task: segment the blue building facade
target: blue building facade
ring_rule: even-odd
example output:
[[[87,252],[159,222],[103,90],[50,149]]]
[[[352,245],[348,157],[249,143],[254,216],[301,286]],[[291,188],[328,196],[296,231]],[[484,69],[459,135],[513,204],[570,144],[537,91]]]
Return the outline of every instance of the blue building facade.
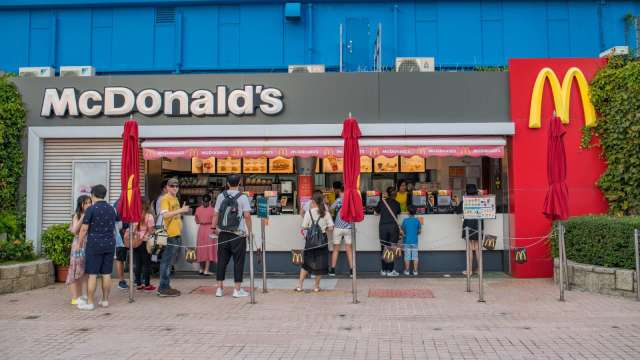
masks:
[[[379,38],[383,68],[393,68],[396,57],[434,56],[437,67],[445,69],[464,69],[489,66],[504,66],[511,57],[596,57],[602,50],[618,45],[636,46],[636,28],[625,17],[629,14],[640,15],[640,1],[589,0],[585,1],[402,1],[390,2],[362,1],[315,1],[309,2],[209,0],[178,1],[70,0],[5,0],[0,3],[0,32],[4,41],[0,51],[0,70],[16,72],[20,66],[41,66],[92,65],[101,74],[150,72],[156,73],[207,72],[285,72],[289,64],[324,64],[328,70],[339,70],[341,61],[345,71],[372,70],[375,64],[376,43]]]

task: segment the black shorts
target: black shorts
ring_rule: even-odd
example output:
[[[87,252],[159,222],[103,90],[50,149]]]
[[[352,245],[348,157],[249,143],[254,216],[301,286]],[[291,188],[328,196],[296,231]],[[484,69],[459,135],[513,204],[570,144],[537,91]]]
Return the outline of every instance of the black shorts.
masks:
[[[116,260],[118,261],[125,262],[127,261],[128,249],[124,247],[116,247],[116,254],[115,252]]]
[[[398,226],[394,224],[388,225],[383,225],[379,227],[379,237],[381,241],[388,243],[398,243],[399,239],[399,231]],[[384,243],[383,243],[383,245],[389,245]]]
[[[92,275],[110,275],[113,270],[113,265],[114,255],[113,251],[108,253],[92,254],[86,254],[85,267],[85,273]]]

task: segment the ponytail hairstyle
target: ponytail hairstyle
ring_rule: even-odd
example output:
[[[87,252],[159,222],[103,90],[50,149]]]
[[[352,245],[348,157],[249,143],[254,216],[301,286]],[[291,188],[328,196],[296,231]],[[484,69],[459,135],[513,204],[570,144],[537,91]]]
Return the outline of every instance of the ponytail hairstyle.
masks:
[[[320,217],[322,218],[324,217],[326,213],[326,209],[324,201],[324,195],[321,190],[317,190],[313,192],[312,199],[314,201],[317,206]]]

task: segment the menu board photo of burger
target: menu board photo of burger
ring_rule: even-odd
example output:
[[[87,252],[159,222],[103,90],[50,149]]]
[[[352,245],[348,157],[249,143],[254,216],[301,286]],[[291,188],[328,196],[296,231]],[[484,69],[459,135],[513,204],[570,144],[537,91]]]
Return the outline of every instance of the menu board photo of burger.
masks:
[[[371,157],[367,156],[360,156],[360,172],[363,173],[369,173],[373,172],[372,159]]]
[[[343,171],[343,160],[344,159],[331,156],[323,159],[323,171],[326,173],[342,173]]]
[[[217,159],[217,172],[221,174],[240,173],[241,169],[241,159],[227,158],[222,159]]]
[[[383,156],[377,156],[374,161],[374,172],[379,173],[391,173],[398,172],[399,170],[398,157],[390,157],[390,158]]]
[[[263,174],[267,174],[267,158],[243,158],[243,173]]]
[[[216,172],[215,165],[215,157],[204,159],[196,158],[192,158],[192,173],[197,174],[205,173],[206,174],[212,174]]]
[[[425,172],[425,162],[424,158],[416,155],[411,157],[401,157],[401,172],[405,173],[420,172]]]
[[[294,173],[293,158],[277,157],[269,160],[269,173],[284,174]]]

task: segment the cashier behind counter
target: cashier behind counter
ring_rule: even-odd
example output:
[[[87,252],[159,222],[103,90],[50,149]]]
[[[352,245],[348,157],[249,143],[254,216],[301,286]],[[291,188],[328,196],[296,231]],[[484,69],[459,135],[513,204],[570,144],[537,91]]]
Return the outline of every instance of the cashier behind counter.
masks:
[[[407,190],[406,182],[401,181],[397,189],[392,196],[399,203],[402,213],[406,213],[411,205],[416,208],[418,214],[457,214],[462,212],[462,203],[457,195],[451,195],[450,192],[443,193],[436,191],[429,193],[412,192]],[[362,193],[366,214],[373,214],[380,200],[380,193],[377,191]]]

